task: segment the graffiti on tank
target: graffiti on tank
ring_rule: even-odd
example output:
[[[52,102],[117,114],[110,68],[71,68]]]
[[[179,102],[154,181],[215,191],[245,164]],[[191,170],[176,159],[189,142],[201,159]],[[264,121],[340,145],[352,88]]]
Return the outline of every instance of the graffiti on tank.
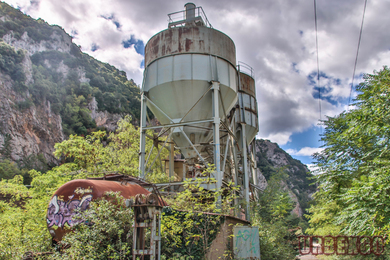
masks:
[[[62,228],[67,224],[70,226],[77,223],[71,218],[75,215],[75,209],[78,209],[82,211],[86,210],[88,208],[89,204],[92,199],[92,194],[82,196],[81,200],[72,200],[74,195],[70,196],[67,201],[62,201],[64,200],[59,199],[57,195],[54,195],[49,204],[48,208],[47,219],[48,227],[57,226]]]
[[[86,188],[79,187],[75,189],[74,192],[75,194],[79,194],[92,193],[92,189],[90,187]]]

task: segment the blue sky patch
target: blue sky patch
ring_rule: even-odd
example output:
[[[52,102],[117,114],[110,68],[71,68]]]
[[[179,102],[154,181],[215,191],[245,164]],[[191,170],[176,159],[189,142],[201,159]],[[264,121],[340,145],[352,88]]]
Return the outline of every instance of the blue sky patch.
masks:
[[[138,54],[140,54],[144,56],[144,46],[145,48],[143,41],[141,40],[136,39],[134,35],[131,35],[131,38],[128,40],[122,42],[124,48],[128,48],[134,45],[134,48]]]
[[[320,136],[324,131],[324,129],[318,126],[312,126],[312,127],[303,132],[299,133],[295,133],[290,137],[291,141],[284,145],[279,146],[284,150],[293,149],[297,151],[305,147],[319,147],[323,144],[320,140]],[[294,159],[298,159],[299,160],[303,163],[305,164],[309,164],[313,163],[314,159],[310,156],[292,155],[291,155]]]
[[[99,16],[105,19],[113,22],[117,29],[120,29],[121,28],[121,24],[116,20],[118,19],[116,19],[114,14],[109,15],[111,16],[105,16],[103,15]]]
[[[341,79],[331,77],[320,71],[320,76],[319,78],[320,82],[320,86],[318,86],[317,76],[317,72],[313,72],[309,74],[307,78],[310,86],[313,86],[312,96],[316,99],[319,99],[324,100],[328,102],[333,105],[338,105],[342,98],[329,95],[333,89],[333,86],[339,86],[343,85]]]
[[[94,52],[99,49],[99,46],[95,43],[93,43],[91,47],[91,51]]]
[[[300,72],[298,68],[297,70],[297,63],[293,62],[292,65],[292,67],[293,71],[299,74]]]

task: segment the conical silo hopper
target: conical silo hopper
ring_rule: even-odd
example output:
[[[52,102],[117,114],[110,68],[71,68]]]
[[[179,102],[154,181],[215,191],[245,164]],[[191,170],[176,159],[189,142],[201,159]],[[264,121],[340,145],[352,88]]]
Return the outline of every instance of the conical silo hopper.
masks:
[[[197,147],[199,154],[201,151],[200,145],[210,143],[213,139],[212,122],[198,122],[213,118],[213,107],[211,86],[213,82],[219,82],[220,95],[219,110],[219,117],[222,121],[237,101],[237,78],[235,46],[232,40],[226,35],[208,26],[207,22],[193,10],[197,10],[193,4],[186,4],[186,18],[178,23],[170,23],[169,28],[154,35],[145,46],[145,66],[143,90],[147,99],[146,104],[160,122],[164,125],[182,123],[189,123],[179,128],[174,128],[172,138],[181,151],[185,158],[192,158],[198,156],[189,143],[189,139]]]

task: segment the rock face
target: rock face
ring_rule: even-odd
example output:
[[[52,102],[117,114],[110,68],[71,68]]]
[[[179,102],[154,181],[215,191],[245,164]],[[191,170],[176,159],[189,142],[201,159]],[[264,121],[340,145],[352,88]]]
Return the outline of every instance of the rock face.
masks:
[[[52,113],[49,101],[39,106],[31,106],[30,108],[23,110],[18,109],[17,103],[24,101],[23,97],[12,90],[12,82],[9,76],[0,73],[0,147],[4,146],[5,138],[7,134],[11,137],[11,149],[12,147],[11,158],[14,161],[19,161],[32,154],[43,154],[48,163],[56,165],[57,161],[53,155],[55,143],[60,142],[64,139],[61,122],[61,117]]]
[[[91,101],[88,105],[88,107],[91,112],[91,117],[96,123],[97,127],[103,127],[112,132],[117,128],[117,123],[121,118],[122,120],[122,116],[118,114],[113,114],[109,113],[106,111],[98,111],[98,104],[95,97],[93,97]]]
[[[257,181],[257,185],[261,190],[265,190],[268,185],[267,181],[265,177],[261,172],[259,168],[258,168],[256,172]]]
[[[134,83],[127,80],[125,72],[120,71],[112,66],[98,61],[80,51],[79,47],[72,43],[72,38],[61,28],[57,26],[50,26],[42,20],[35,20],[23,14],[4,3],[0,3],[0,133],[0,159],[7,158],[19,163],[31,155],[37,156],[42,155],[50,165],[58,165],[58,160],[53,156],[54,144],[61,142],[70,134],[86,134],[95,127],[105,128],[109,131],[115,131],[118,120],[123,117],[118,113],[129,113],[130,108],[122,109],[125,104],[138,108],[137,104],[133,105],[131,101],[138,101],[139,90]],[[94,95],[98,96],[100,105]],[[7,156],[4,155],[7,146]]]
[[[55,31],[51,36],[51,41],[42,40],[39,42],[34,41],[29,37],[27,32],[24,32],[20,38],[21,39],[16,39],[12,32],[7,34],[2,37],[3,41],[12,46],[17,50],[21,49],[26,51],[29,56],[30,56],[37,52],[41,52],[49,50],[56,50],[56,51],[69,53],[71,48],[72,42],[71,38],[64,32]]]
[[[294,159],[276,144],[266,140],[256,140],[256,156],[258,169],[257,176],[258,185],[262,187],[267,187],[267,181],[278,168],[283,168],[288,175],[288,178],[280,183],[281,187],[288,192],[291,199],[295,204],[295,206],[291,213],[301,216],[304,214],[313,193],[315,192],[316,188],[307,178],[311,176],[307,167],[299,161]]]

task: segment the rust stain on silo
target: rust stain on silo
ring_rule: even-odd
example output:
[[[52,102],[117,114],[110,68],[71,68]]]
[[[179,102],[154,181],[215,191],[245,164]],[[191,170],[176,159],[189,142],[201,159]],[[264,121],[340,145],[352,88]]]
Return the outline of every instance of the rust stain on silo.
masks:
[[[186,27],[171,28],[161,32],[151,38],[145,47],[145,67],[146,67],[155,60],[162,57],[171,55],[188,53],[211,54],[229,61],[234,67],[236,63],[235,52],[235,47],[233,41],[226,35],[216,30],[201,26],[184,26]]]
[[[255,83],[253,78],[250,76],[244,73],[240,72],[240,91],[242,91],[254,97],[256,97],[255,87]]]
[[[185,48],[186,52],[190,51],[192,43],[191,39],[188,39],[187,37],[185,44]]]

